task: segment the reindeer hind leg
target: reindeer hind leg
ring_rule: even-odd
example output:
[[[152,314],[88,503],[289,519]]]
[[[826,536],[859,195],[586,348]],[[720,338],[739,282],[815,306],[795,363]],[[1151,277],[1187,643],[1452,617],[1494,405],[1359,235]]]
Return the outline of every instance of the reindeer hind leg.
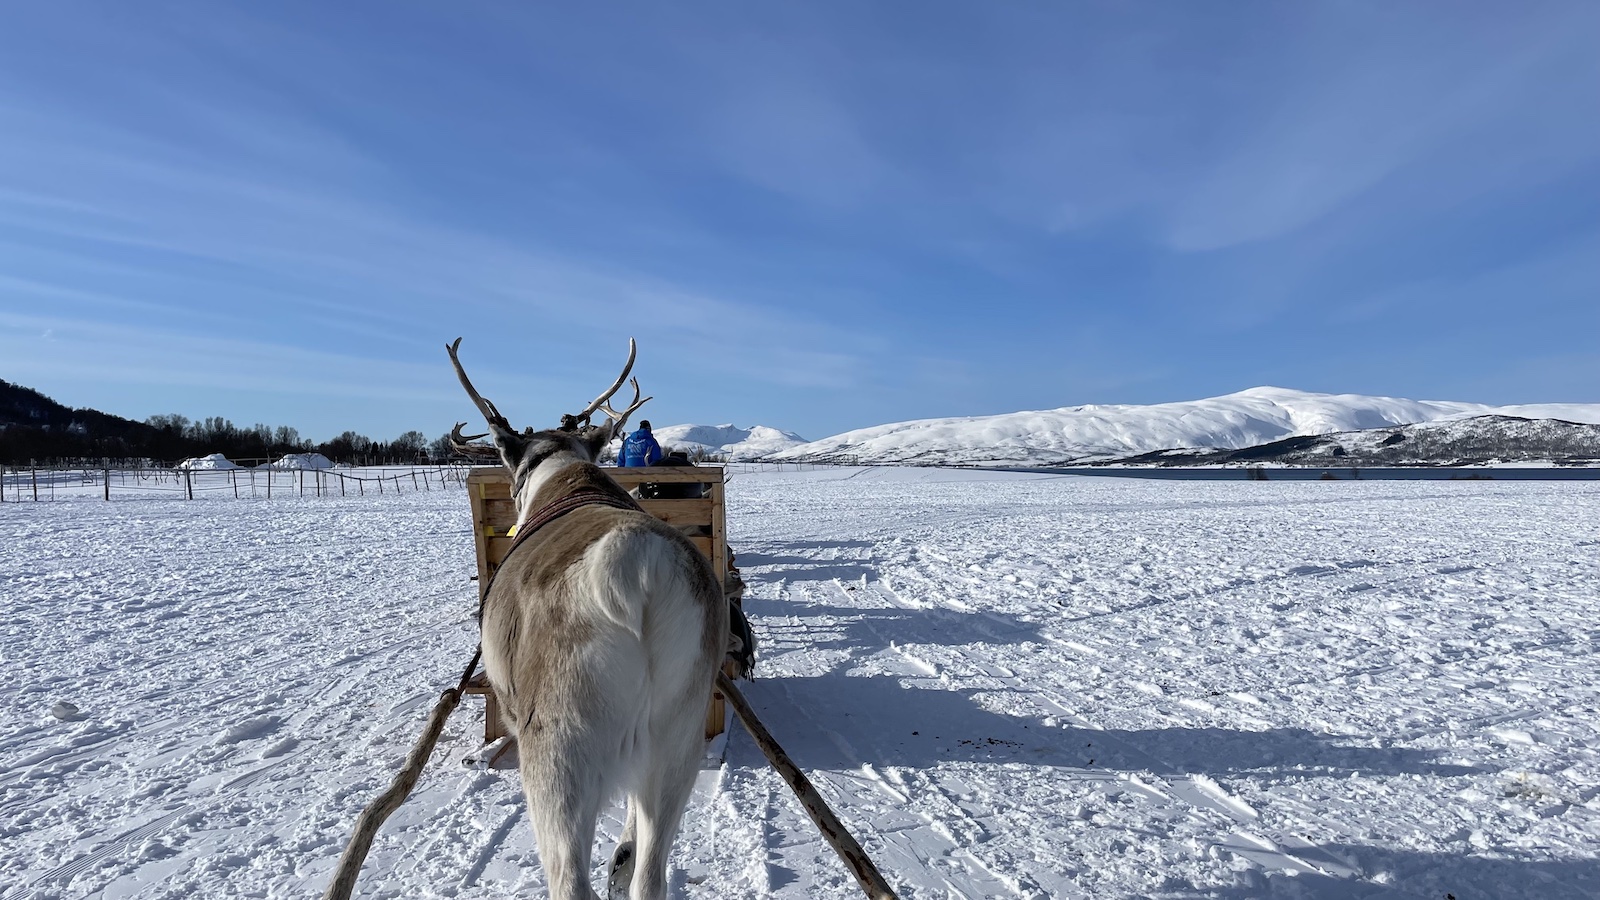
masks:
[[[633,880],[637,858],[635,837],[637,801],[630,795],[627,802],[626,824],[612,857],[607,880],[607,900],[628,900],[628,894]]]
[[[599,900],[589,881],[591,855],[598,816],[604,797],[602,782],[592,767],[573,763],[570,757],[556,759],[531,752],[523,756],[522,779],[536,839],[541,865],[545,872],[550,900]]]
[[[685,809],[691,796],[699,769],[700,737],[697,731],[690,753],[668,754],[653,767],[630,804],[630,819],[635,819],[634,844],[634,869],[629,900],[663,900],[667,894],[668,857]],[[695,719],[696,730],[702,726]]]

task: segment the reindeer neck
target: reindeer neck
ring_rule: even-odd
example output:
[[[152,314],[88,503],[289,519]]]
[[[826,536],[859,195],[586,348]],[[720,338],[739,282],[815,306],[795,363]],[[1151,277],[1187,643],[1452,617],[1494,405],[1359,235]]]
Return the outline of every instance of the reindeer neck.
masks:
[[[580,492],[597,492],[622,500],[629,500],[629,495],[599,467],[582,459],[575,454],[561,453],[543,462],[524,480],[518,495],[519,524],[526,521],[541,509],[569,495]]]

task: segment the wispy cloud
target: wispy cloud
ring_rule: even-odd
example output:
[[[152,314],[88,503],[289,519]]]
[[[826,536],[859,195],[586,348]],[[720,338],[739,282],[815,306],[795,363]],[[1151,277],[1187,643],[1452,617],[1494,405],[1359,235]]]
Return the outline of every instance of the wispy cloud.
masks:
[[[40,317],[6,345],[6,369],[66,377],[36,339],[47,328],[85,353],[98,377],[165,392],[239,356],[250,391],[271,391],[269,359],[298,367],[285,392],[324,377],[404,385],[353,388],[377,399],[422,390],[443,341],[462,333],[487,373],[541,372],[540,397],[592,395],[595,365],[636,334],[658,413],[773,422],[813,434],[958,403],[977,412],[1116,399],[1167,400],[1207,389],[1325,377],[1314,358],[1360,341],[1360,359],[1418,344],[1418,331],[1355,333],[1366,323],[1435,307],[1489,267],[1557,289],[1580,263],[1533,264],[1600,224],[1576,199],[1595,190],[1600,124],[1589,112],[1600,69],[1586,43],[1600,12],[1583,2],[1439,10],[1385,4],[1130,7],[1084,4],[995,9],[933,4],[912,21],[869,5],[631,7],[625,12],[471,3],[448,7],[384,4],[381,33],[369,5],[167,6],[35,4],[15,11],[0,39],[0,312]],[[1495,302],[1469,290],[1464,320]]]
[[[1508,31],[1461,27],[1472,21],[1441,24],[1434,16],[1404,15],[1404,8],[1365,8],[1333,28],[1324,15],[1312,14],[1286,34],[1285,53],[1294,57],[1289,76],[1266,98],[1267,104],[1173,203],[1168,238],[1178,250],[1210,250],[1282,236],[1328,215],[1403,173],[1409,186],[1390,186],[1399,202],[1462,157],[1480,159],[1473,180],[1448,179],[1456,201],[1513,180],[1533,183],[1551,176],[1548,166],[1582,164],[1600,150],[1600,128],[1579,126],[1567,118],[1591,98],[1599,71],[1586,38],[1600,22],[1591,10],[1572,9],[1555,16],[1531,15]],[[1548,144],[1553,126],[1564,134],[1564,160],[1553,159]],[[1558,73],[1577,65],[1578,84],[1564,84]],[[1492,144],[1494,157],[1484,160],[1472,145]],[[1544,102],[1527,103],[1528,96],[1541,94]]]

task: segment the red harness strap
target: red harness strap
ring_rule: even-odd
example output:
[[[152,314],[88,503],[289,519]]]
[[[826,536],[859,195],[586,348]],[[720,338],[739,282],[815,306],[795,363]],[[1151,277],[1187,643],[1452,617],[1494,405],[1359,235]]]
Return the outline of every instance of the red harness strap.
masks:
[[[620,498],[610,493],[594,489],[584,489],[562,497],[539,509],[524,523],[519,524],[512,546],[507,552],[507,556],[528,537],[547,525],[567,514],[587,505],[600,505],[643,512],[642,507],[630,497]]]

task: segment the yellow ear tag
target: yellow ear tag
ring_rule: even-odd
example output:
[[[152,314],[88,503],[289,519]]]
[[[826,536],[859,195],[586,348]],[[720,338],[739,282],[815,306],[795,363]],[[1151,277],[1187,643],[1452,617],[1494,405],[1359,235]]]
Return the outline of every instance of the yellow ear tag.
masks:
[[[520,526],[520,522],[516,525],[513,525],[506,533],[506,537],[515,537]]]

